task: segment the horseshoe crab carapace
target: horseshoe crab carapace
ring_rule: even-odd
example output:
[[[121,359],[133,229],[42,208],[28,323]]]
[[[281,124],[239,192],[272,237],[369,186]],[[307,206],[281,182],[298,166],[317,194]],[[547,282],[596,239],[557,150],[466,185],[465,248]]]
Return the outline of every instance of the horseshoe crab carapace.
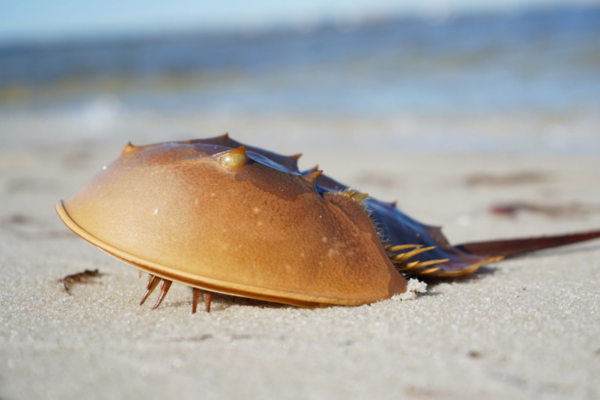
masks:
[[[297,164],[298,156],[283,156],[262,149],[244,145],[224,135],[214,138],[139,146],[127,145],[118,159],[106,167],[70,199],[56,204],[56,210],[66,225],[78,235],[122,261],[150,274],[142,304],[162,281],[161,292],[155,306],[159,306],[174,281],[193,287],[193,312],[203,291],[206,308],[210,310],[210,293],[215,292],[307,307],[330,305],[362,305],[390,298],[407,290],[406,274],[427,277],[454,277],[471,273],[487,263],[531,251],[600,237],[600,231],[555,237],[465,244],[452,247],[438,228],[422,224],[399,211],[394,204],[379,201],[333,180],[317,170],[299,171]]]

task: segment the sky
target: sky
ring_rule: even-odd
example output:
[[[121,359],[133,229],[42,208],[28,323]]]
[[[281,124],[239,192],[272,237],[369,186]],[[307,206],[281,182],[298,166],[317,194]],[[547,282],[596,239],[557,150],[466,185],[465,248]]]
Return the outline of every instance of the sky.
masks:
[[[0,0],[0,42],[30,41],[131,35],[188,31],[243,31],[291,26],[301,28],[325,22],[345,24],[350,24],[366,18],[376,18],[390,16],[421,16],[437,18],[468,12],[490,12],[526,8],[550,7],[563,4],[575,5],[600,4],[600,0],[405,0],[401,1],[385,0],[224,0],[171,0],[165,1],[131,0]]]

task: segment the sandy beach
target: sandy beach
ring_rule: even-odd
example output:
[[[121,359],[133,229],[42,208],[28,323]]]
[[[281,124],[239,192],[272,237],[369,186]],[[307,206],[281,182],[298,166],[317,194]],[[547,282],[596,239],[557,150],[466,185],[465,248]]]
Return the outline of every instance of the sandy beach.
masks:
[[[425,223],[441,225],[452,243],[489,239],[583,231],[600,228],[600,160],[597,155],[533,154],[395,152],[360,145],[372,130],[372,121],[349,121],[326,125],[310,120],[191,119],[179,127],[167,118],[113,124],[96,137],[64,138],[68,131],[94,132],[66,122],[41,118],[3,119],[0,156],[0,398],[4,400],[31,399],[130,399],[134,398],[219,399],[358,399],[363,398],[594,399],[600,396],[600,241],[579,244],[489,265],[470,278],[428,282],[428,292],[410,301],[388,300],[362,307],[334,307],[312,310],[220,295],[215,295],[211,313],[191,314],[191,290],[175,284],[158,311],[138,304],[145,287],[136,270],[116,260],[71,233],[54,213],[53,203],[72,194],[106,164],[114,159],[129,139],[137,144],[217,135],[229,130],[235,139],[286,154],[303,152],[302,169],[318,164],[332,177],[386,201],[398,200],[399,208]],[[70,297],[64,290],[59,279],[86,270],[98,270],[101,275],[85,284],[72,284]],[[538,206],[506,216],[490,213],[490,207],[521,202]],[[361,134],[338,143],[335,134],[349,128]],[[323,129],[332,134],[321,146],[315,143]]]

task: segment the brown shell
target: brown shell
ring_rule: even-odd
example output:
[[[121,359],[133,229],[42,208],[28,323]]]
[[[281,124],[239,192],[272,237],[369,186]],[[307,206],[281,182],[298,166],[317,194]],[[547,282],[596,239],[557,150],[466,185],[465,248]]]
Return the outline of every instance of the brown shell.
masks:
[[[321,193],[314,189],[319,172],[303,175],[296,167],[297,157],[285,157],[250,147],[236,150],[245,154],[242,166],[220,162],[221,158],[239,144],[226,137],[212,139],[167,143],[142,147],[127,146],[120,157],[97,175],[69,200],[57,203],[57,211],[67,226],[80,236],[117,258],[153,275],[205,290],[307,307],[323,305],[356,305],[372,303],[406,291],[407,282],[392,264],[367,213],[353,198],[335,193]]]

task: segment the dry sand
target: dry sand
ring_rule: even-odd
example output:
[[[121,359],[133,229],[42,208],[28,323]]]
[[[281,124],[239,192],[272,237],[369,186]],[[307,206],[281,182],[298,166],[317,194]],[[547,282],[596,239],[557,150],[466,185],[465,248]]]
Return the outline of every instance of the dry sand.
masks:
[[[71,195],[102,166],[114,159],[129,138],[125,133],[103,140],[95,138],[55,147],[41,120],[33,128],[19,126],[3,123],[3,145],[0,156],[0,399],[219,399],[356,399],[363,398],[600,399],[600,241],[563,248],[491,265],[470,278],[430,283],[427,293],[411,301],[385,301],[362,307],[335,307],[313,310],[216,295],[211,313],[191,314],[191,290],[175,284],[160,308],[152,312],[151,305],[137,306],[144,289],[136,270],[117,261],[74,235],[60,222],[53,209],[53,202]],[[361,151],[358,145],[314,147],[299,136],[251,135],[256,130],[238,123],[234,130],[240,140],[265,145],[272,141],[271,149],[282,153],[305,152],[301,165],[307,169],[318,163],[329,175],[387,201],[397,199],[401,209],[424,222],[444,225],[446,235],[454,242],[600,229],[600,213],[552,217],[526,212],[509,219],[489,214],[489,205],[513,201],[526,201],[547,204],[600,204],[600,159],[596,156],[518,156],[454,154],[434,155]],[[510,174],[525,172],[541,173],[545,180],[501,186],[469,186],[464,183],[473,173]],[[57,282],[62,276],[97,268],[104,275],[88,284],[73,285],[70,297]],[[170,127],[166,124],[136,131],[137,142],[154,140]],[[220,130],[205,129],[206,135],[219,134]],[[31,139],[15,137],[27,131]],[[36,129],[42,141],[34,141]]]

